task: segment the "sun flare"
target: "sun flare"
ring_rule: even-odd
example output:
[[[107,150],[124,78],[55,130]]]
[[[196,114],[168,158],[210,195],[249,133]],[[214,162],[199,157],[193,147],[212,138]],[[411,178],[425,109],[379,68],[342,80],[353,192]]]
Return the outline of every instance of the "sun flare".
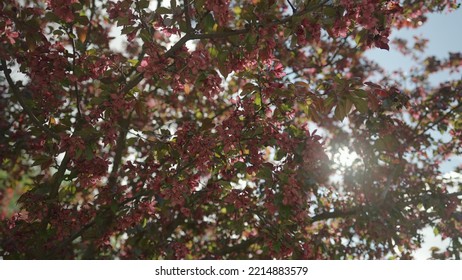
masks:
[[[355,152],[346,147],[342,147],[334,154],[333,159],[333,160],[337,165],[347,167],[352,166],[355,160],[359,158],[358,154]]]

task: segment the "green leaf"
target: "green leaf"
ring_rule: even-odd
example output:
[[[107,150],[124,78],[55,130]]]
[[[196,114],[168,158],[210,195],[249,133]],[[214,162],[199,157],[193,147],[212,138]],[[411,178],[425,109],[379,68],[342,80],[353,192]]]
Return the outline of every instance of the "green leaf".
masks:
[[[34,157],[34,161],[35,160],[32,165],[32,166],[36,166],[41,165],[46,162],[50,160],[50,157],[42,155],[38,155],[40,156]]]
[[[92,160],[94,158],[94,154],[91,148],[89,148],[89,147],[85,149],[85,159],[88,160]]]
[[[181,31],[186,33],[187,31],[187,27],[188,29],[186,22],[184,20],[180,20],[179,22],[178,20],[178,23],[180,30]]]
[[[334,113],[335,116],[337,120],[341,121],[345,118],[346,114],[345,109],[345,104],[343,104],[340,102],[336,107]]]
[[[229,54],[228,51],[224,51],[220,50],[217,55],[218,60],[220,63],[224,63],[227,62]]]
[[[158,9],[157,7],[156,13],[161,14],[170,14],[172,13],[171,9],[169,9],[165,7],[159,7]]]
[[[254,103],[260,108],[261,108],[262,104],[261,94],[256,94]]]
[[[127,138],[126,145],[129,146],[133,146],[135,144],[138,139],[139,138],[133,137],[128,139]]]
[[[280,108],[282,112],[287,112],[291,110],[292,109],[291,106],[287,105],[289,104],[283,103]]]
[[[214,27],[215,23],[216,23],[212,14],[207,14],[203,22],[204,22],[204,28],[206,32],[213,32]]]
[[[210,55],[212,58],[216,58],[218,56],[219,52],[216,47],[212,46],[212,47],[208,49],[208,51]]]
[[[150,42],[152,41],[152,37],[150,33],[145,29],[141,29],[139,34],[140,38],[144,41],[142,42]]]
[[[347,116],[350,112],[352,108],[353,104],[350,99],[347,99],[343,102],[345,102],[345,116]]]
[[[133,32],[135,29],[135,27],[128,25],[126,26],[124,26],[121,31],[121,34],[127,34]]]
[[[85,26],[89,24],[90,23],[88,18],[86,18],[88,17],[84,15],[80,15],[76,17],[75,20],[78,23]]]
[[[281,149],[278,149],[275,154],[274,158],[277,162],[278,161],[284,158],[287,154],[287,152]]]
[[[267,181],[271,181],[272,179],[272,167],[271,169],[272,164],[270,163],[266,163],[262,168],[257,174],[258,177]]]
[[[364,41],[364,37],[365,38],[367,34],[367,30],[364,29],[360,31],[356,34],[355,39],[356,44],[359,45]]]
[[[255,92],[258,88],[257,86],[251,83],[247,83],[247,84],[243,86],[242,91],[242,95],[244,95]]]
[[[247,166],[246,165],[244,162],[239,162],[241,161],[234,163],[234,167],[236,170],[237,171],[241,173],[245,173],[246,171]]]
[[[128,25],[130,22],[129,18],[125,17],[119,17],[121,18],[117,18],[117,26],[119,26]]]
[[[140,9],[145,9],[149,7],[150,1],[148,0],[139,0],[137,3]]]
[[[361,98],[368,98],[368,94],[367,91],[366,91],[362,89],[357,89],[353,91],[353,94]]]
[[[47,12],[45,15],[45,19],[49,22],[59,22],[60,20],[59,18],[55,13],[51,12]]]
[[[367,113],[368,111],[368,104],[367,100],[350,96],[349,98],[353,103],[356,109],[362,113]]]
[[[139,60],[135,59],[128,59],[127,61],[133,66],[137,65],[139,62]]]
[[[332,96],[329,96],[325,99],[324,104],[324,110],[326,113],[331,111],[331,109],[335,106],[336,102],[335,98],[331,95]]]
[[[58,29],[53,31],[53,35],[61,36],[65,33],[61,30]]]
[[[80,158],[81,154],[82,156],[83,150],[82,149],[76,149],[75,158]]]
[[[330,17],[336,17],[337,15],[337,9],[336,9],[332,6],[325,6],[323,10],[324,14]]]

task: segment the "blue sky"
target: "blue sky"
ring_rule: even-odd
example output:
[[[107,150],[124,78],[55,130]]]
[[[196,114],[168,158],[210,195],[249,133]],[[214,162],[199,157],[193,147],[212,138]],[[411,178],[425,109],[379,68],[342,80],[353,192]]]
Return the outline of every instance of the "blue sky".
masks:
[[[429,16],[427,21],[419,29],[404,29],[393,32],[391,38],[401,38],[406,39],[410,42],[413,42],[413,36],[422,36],[429,40],[425,54],[426,56],[433,55],[439,58],[443,58],[447,57],[449,52],[462,52],[462,38],[461,34],[462,24],[462,8],[450,13],[446,12],[433,14]],[[399,69],[408,70],[414,63],[410,58],[406,57],[394,49],[387,51],[378,49],[374,49],[367,52],[369,58],[374,60],[390,72]],[[433,246],[444,248],[447,246],[448,242],[435,237],[432,228],[426,228],[423,232],[426,241],[421,248],[414,255],[416,259],[426,259],[430,257],[429,249]],[[457,166],[462,164],[462,157],[452,157],[451,160],[442,164],[441,171],[448,174]],[[440,73],[431,76],[430,82],[435,85],[450,78],[462,78],[462,73],[454,74],[450,76],[448,73]]]
[[[462,8],[450,13],[447,12],[431,14],[426,22],[422,26],[417,29],[410,29],[406,28],[392,32],[391,38],[401,38],[409,40],[409,42],[413,42],[412,37],[417,35],[429,39],[428,47],[425,53],[427,55],[434,55],[441,58],[446,57],[449,52],[462,52],[462,38],[461,34],[462,24]],[[407,69],[411,65],[413,61],[392,48],[390,51],[383,50],[375,48],[367,52],[369,58],[373,59],[381,65],[390,70],[401,68]],[[432,82],[437,83],[447,78],[447,75],[439,75],[432,78]]]
[[[412,43],[413,41],[413,36],[420,36],[429,40],[425,54],[425,56],[433,55],[439,58],[447,58],[449,52],[462,52],[462,38],[461,34],[462,24],[462,8],[455,11],[431,14],[426,22],[419,29],[407,29],[395,30],[391,35],[391,39],[396,38],[401,38],[406,39]],[[406,57],[391,46],[390,51],[375,48],[368,51],[366,55],[390,72],[398,69],[409,70],[415,62],[410,57]],[[435,85],[448,79],[462,79],[462,73],[457,73],[450,75],[446,72],[431,75],[430,82]],[[455,166],[462,164],[462,157],[453,157],[451,160],[442,164],[441,172],[451,172]]]

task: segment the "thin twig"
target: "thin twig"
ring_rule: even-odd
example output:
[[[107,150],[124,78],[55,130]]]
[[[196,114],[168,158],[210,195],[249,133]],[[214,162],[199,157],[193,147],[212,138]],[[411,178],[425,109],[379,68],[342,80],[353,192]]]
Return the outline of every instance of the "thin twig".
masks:
[[[15,83],[12,79],[10,75],[10,69],[8,69],[6,61],[2,59],[1,62],[3,71],[5,75],[5,77],[12,91],[15,98],[16,98],[23,109],[30,118],[34,124],[38,126],[42,131],[46,133],[53,138],[57,140],[61,140],[60,139],[59,135],[58,135],[52,131],[47,127],[43,125],[43,122],[39,120],[32,110],[27,104],[25,100],[23,98],[20,92]]]
[[[88,29],[87,31],[85,40],[83,44],[84,48],[85,51],[87,47],[88,46],[90,37],[90,32],[91,34],[93,23],[92,25],[93,18],[95,14],[96,6],[96,0],[92,0],[90,9],[91,11],[89,21]]]
[[[412,138],[415,139],[421,136],[429,130],[436,126],[453,113],[458,109],[462,107],[462,102],[456,106],[452,107],[449,111],[442,116],[440,117],[429,126],[427,127],[421,132],[417,134]],[[417,125],[414,129],[414,131],[417,131],[418,127]]]
[[[290,6],[292,10],[293,14],[295,14],[297,10],[291,2],[292,1],[288,0],[287,1]]]
[[[73,51],[72,58],[72,72],[75,77],[76,59],[77,53],[75,45],[75,41],[74,37],[72,33],[73,28],[71,25],[67,31],[68,36],[71,41],[72,51]],[[82,121],[82,115],[80,107],[80,98],[77,81],[75,82],[74,83],[74,93],[76,97],[77,116],[79,121]]]

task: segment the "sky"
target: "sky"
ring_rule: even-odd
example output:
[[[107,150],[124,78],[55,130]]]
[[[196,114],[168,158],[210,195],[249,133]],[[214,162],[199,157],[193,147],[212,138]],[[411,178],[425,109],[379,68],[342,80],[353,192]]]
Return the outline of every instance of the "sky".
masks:
[[[426,56],[433,55],[439,58],[443,58],[448,56],[448,52],[462,52],[462,37],[460,34],[462,26],[462,8],[450,13],[446,12],[431,14],[423,25],[417,29],[403,29],[396,31],[391,34],[391,39],[396,38],[400,38],[407,39],[409,42],[413,42],[413,36],[422,36],[429,40],[425,54]],[[373,49],[367,52],[367,56],[382,66],[390,72],[401,68],[407,70],[412,66],[413,62],[409,57],[406,57],[391,47],[390,51],[378,49]],[[445,248],[449,244],[447,240],[443,241],[435,236],[432,228],[428,227],[422,231],[425,241],[422,247],[413,255],[417,259],[428,259],[430,256],[430,248],[434,246],[441,248]],[[452,157],[449,161],[442,164],[441,171],[448,176],[459,176],[459,183],[461,174],[455,174],[453,171],[455,167],[462,164],[462,157]],[[450,76],[447,72],[430,76],[430,82],[435,85],[449,78],[462,78],[462,73],[454,74]]]
[[[462,26],[462,8],[450,13],[447,12],[431,14],[423,25],[417,29],[412,29],[404,28],[400,30],[395,30],[391,35],[391,39],[396,38],[406,38],[409,42],[413,42],[413,36],[422,36],[429,39],[425,55],[434,55],[441,58],[447,57],[448,52],[462,52],[462,37],[460,34],[460,29]],[[409,58],[404,56],[393,48],[389,51],[374,48],[367,53],[368,57],[374,60],[381,65],[390,70],[401,68],[411,68],[405,66],[410,66],[414,62]],[[436,75],[432,77],[431,82],[437,83],[447,78],[447,75]]]

